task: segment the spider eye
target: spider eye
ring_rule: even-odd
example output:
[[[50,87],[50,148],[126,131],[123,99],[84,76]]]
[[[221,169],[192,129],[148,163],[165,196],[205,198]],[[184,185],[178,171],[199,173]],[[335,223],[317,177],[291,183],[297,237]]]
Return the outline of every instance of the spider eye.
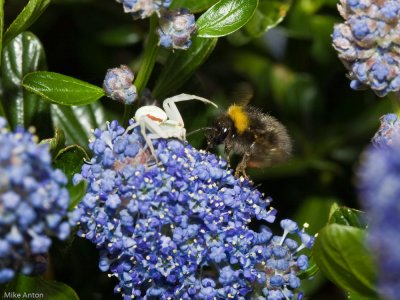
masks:
[[[227,128],[224,128],[223,131],[225,134],[227,132]]]

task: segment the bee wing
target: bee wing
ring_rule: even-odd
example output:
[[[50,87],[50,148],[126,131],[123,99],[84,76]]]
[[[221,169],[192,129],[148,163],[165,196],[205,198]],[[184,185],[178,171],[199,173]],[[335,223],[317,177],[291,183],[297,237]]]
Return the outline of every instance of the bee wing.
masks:
[[[248,83],[246,82],[241,82],[243,83],[239,83],[233,91],[233,95],[234,103],[241,106],[246,106],[254,96],[254,90],[252,86]]]
[[[250,167],[263,167],[275,165],[284,162],[290,157],[292,150],[292,141],[284,125],[275,118],[269,115],[264,115],[263,120],[263,126],[258,127],[253,130],[258,136],[249,164]]]

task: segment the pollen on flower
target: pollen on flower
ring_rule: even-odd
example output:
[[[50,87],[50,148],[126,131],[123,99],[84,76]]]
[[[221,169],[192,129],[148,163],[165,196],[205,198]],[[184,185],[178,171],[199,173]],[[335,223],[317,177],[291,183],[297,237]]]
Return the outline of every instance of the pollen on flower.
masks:
[[[153,159],[133,164],[135,157],[146,144],[137,127],[127,132],[114,120],[105,131],[95,129],[95,140],[88,146],[93,150],[107,138],[112,145],[105,151],[96,151],[90,162],[82,167],[82,172],[75,177],[86,179],[89,183],[87,193],[72,215],[78,225],[78,235],[83,234],[100,249],[100,260],[107,263],[108,272],[118,274],[119,282],[114,290],[128,297],[148,298],[161,292],[164,299],[200,299],[209,292],[217,299],[227,299],[231,294],[234,299],[256,297],[255,291],[261,291],[268,281],[268,274],[276,275],[281,271],[272,267],[267,268],[262,262],[271,259],[282,261],[282,257],[274,258],[269,250],[276,246],[277,239],[266,226],[255,232],[248,226],[255,218],[265,223],[274,222],[276,210],[269,208],[269,203],[247,180],[235,178],[230,170],[226,170],[226,164],[210,153],[197,150],[187,144],[175,139],[160,139],[152,141],[157,156],[165,158],[155,165]],[[298,258],[296,252],[288,250],[289,254],[284,258],[288,266],[287,273],[296,276],[298,269],[294,267]],[[289,283],[284,280],[281,286],[270,286],[269,291],[282,290]],[[212,269],[205,278],[202,270],[205,264]],[[115,161],[122,162],[116,170]],[[97,196],[99,201],[90,201]],[[252,198],[251,204],[246,200]]]

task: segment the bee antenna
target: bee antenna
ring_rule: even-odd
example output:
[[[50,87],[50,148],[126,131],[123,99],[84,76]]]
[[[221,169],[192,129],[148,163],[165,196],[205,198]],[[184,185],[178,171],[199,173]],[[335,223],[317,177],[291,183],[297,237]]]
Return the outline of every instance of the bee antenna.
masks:
[[[188,136],[189,136],[197,132],[204,130],[213,130],[213,128],[211,127],[202,127],[204,128],[200,128],[196,130],[194,130],[192,131],[185,135]]]

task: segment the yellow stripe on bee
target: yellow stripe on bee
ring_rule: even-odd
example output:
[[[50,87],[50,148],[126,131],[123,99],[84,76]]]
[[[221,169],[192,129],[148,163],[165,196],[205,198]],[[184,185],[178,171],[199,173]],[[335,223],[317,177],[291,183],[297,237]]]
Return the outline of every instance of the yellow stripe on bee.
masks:
[[[236,129],[239,134],[243,133],[248,127],[249,125],[249,119],[242,106],[237,105],[233,104],[228,109],[227,113],[234,123],[234,125]]]

